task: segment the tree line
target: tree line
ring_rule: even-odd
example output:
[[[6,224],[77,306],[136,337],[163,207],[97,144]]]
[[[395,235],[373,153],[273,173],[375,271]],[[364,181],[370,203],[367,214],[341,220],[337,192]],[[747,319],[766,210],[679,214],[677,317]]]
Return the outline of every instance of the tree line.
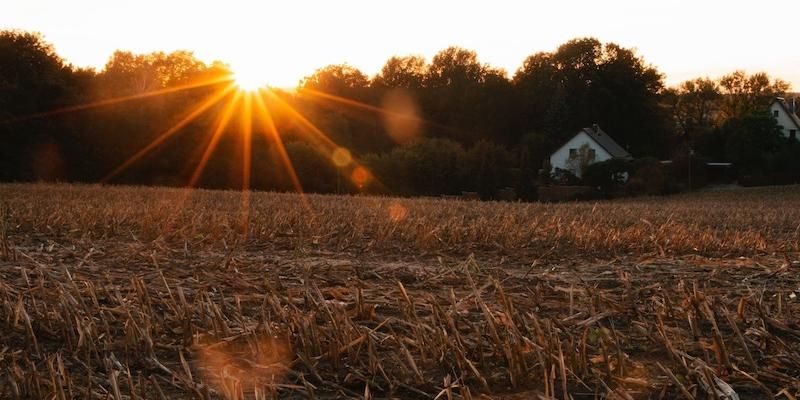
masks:
[[[209,188],[243,188],[242,149],[251,153],[252,167],[248,187],[261,190],[294,190],[291,175],[282,158],[284,149],[304,190],[311,192],[356,192],[366,190],[402,195],[437,195],[476,192],[483,198],[496,198],[504,188],[514,188],[521,198],[534,198],[536,185],[548,182],[540,173],[551,151],[584,127],[596,123],[638,159],[681,159],[692,147],[698,159],[734,162],[740,175],[754,181],[789,181],[798,179],[775,171],[799,171],[796,145],[782,143],[774,120],[765,112],[772,99],[788,91],[789,85],[764,73],[749,74],[737,71],[718,79],[699,78],[666,88],[663,74],[630,49],[591,38],[573,39],[552,51],[533,54],[513,74],[479,61],[476,52],[458,47],[443,49],[429,61],[419,56],[391,57],[374,77],[348,65],[328,65],[300,81],[297,90],[271,90],[275,97],[266,99],[270,117],[253,117],[251,146],[243,145],[242,101],[232,111],[224,136],[212,137],[230,102],[209,103],[209,99],[225,89],[232,72],[223,62],[204,63],[186,51],[144,54],[116,51],[100,71],[71,66],[37,33],[10,30],[0,31],[0,181],[48,180],[182,186],[190,183]],[[330,148],[321,148],[309,134],[305,120],[367,168],[377,184],[366,188],[346,175],[331,159]],[[269,137],[270,123],[279,131],[282,144]],[[155,140],[160,144],[151,151],[135,156]],[[212,141],[215,147],[213,154],[203,154]],[[198,162],[205,166],[197,177]]]

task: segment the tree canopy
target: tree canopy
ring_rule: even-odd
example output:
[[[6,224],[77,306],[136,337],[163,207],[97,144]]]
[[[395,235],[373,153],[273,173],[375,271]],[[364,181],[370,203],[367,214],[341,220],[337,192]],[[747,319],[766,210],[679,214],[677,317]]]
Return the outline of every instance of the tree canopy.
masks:
[[[418,55],[392,56],[373,78],[349,64],[326,65],[303,79],[295,92],[274,89],[264,105],[270,116],[251,120],[251,146],[244,146],[239,117],[221,125],[224,114],[241,115],[247,96],[231,92],[204,106],[230,79],[231,71],[223,62],[204,63],[188,51],[141,53],[117,50],[100,71],[76,68],[65,62],[39,33],[0,30],[0,180],[39,180],[98,181],[123,165],[127,167],[110,182],[145,184],[185,185],[192,181],[203,187],[241,187],[243,151],[251,151],[253,189],[295,190],[286,156],[307,192],[356,192],[364,187],[345,183],[350,171],[331,164],[331,150],[319,147],[320,140],[348,150],[354,159],[368,167],[383,192],[407,195],[435,195],[474,191],[484,198],[496,198],[501,189],[512,187],[522,196],[532,196],[532,186],[549,180],[539,172],[553,150],[580,129],[596,123],[636,157],[668,158],[692,146],[714,160],[733,160],[748,168],[782,165],[791,157],[771,158],[774,135],[763,112],[773,98],[788,90],[789,85],[764,73],[747,74],[739,70],[718,79],[696,78],[671,88],[665,87],[663,75],[633,50],[592,38],[572,39],[552,51],[531,54],[511,77],[503,70],[481,62],[476,51],[448,46],[428,60]],[[146,154],[136,155],[155,141],[159,144]],[[202,160],[204,172],[194,179],[196,166]],[[759,157],[747,158],[753,145],[759,149]]]

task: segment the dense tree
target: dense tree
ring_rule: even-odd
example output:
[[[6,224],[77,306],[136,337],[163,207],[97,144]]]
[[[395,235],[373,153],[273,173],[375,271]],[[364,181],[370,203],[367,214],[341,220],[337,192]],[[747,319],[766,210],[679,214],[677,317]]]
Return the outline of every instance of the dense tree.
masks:
[[[769,184],[795,184],[800,183],[800,142],[796,141],[784,140],[777,151],[769,156],[766,161],[766,170],[770,176],[766,183]]]
[[[92,151],[86,155],[96,166],[82,174],[90,180],[100,179],[179,121],[206,98],[228,83],[203,85],[190,89],[171,92],[155,96],[144,96],[167,88],[178,88],[188,84],[204,84],[215,78],[229,77],[231,73],[226,66],[219,63],[208,65],[195,58],[191,52],[181,51],[170,53],[156,52],[148,54],[133,54],[128,52],[116,51],[93,83],[93,101],[105,101],[133,96],[130,101],[115,102],[103,107],[91,108],[78,114],[86,123],[86,127],[75,135],[73,141]],[[153,182],[177,184],[188,182],[188,177],[181,176],[184,166],[193,156],[197,157],[198,147],[203,145],[203,139],[212,128],[214,117],[210,112],[202,115],[171,138],[155,151],[135,165],[117,179],[122,182]],[[229,164],[218,157],[214,159],[209,169],[213,171],[218,163]],[[230,147],[226,140],[221,149]],[[220,111],[221,103],[213,110]],[[218,176],[227,176],[219,172]]]
[[[161,52],[137,55],[130,52],[116,51],[106,65],[103,71],[99,76],[102,97],[109,97],[138,94],[196,81],[209,70],[205,63],[195,58],[191,52],[185,51],[177,51],[168,54]]]
[[[789,84],[779,79],[771,79],[768,74],[761,72],[749,75],[742,71],[736,71],[723,77],[719,80],[722,96],[721,117],[725,119],[732,118],[741,118],[748,114],[764,111],[776,96],[783,95],[789,88]]]
[[[593,38],[571,40],[552,53],[537,53],[526,59],[513,78],[518,99],[524,108],[520,113],[521,131],[545,130],[558,141],[573,134],[580,128],[597,123],[621,144],[637,156],[652,155],[666,155],[671,128],[667,114],[661,105],[662,75],[653,67],[648,65],[630,49],[626,49],[612,43],[604,44]]]
[[[319,69],[313,74],[304,78],[300,85],[300,91],[294,100],[297,107],[316,125],[339,145],[348,147],[356,154],[386,150],[392,142],[388,135],[383,133],[380,115],[373,110],[378,104],[378,97],[370,86],[370,82],[366,75],[356,68],[344,64],[342,65],[331,65]]]
[[[296,141],[287,144],[286,148],[289,158],[295,167],[297,176],[301,183],[305,191],[315,193],[326,193],[339,192],[343,190],[343,182],[339,174],[329,160],[326,154],[322,154],[319,150],[308,144],[300,141]]]
[[[79,99],[79,94],[76,90],[76,69],[65,63],[63,59],[56,54],[54,49],[40,34],[17,31],[0,31],[0,112],[0,116],[7,118],[60,107]]]
[[[0,138],[0,180],[61,179],[66,178],[64,146],[69,144],[67,138],[69,126],[64,119],[54,116],[31,117],[43,112],[57,109],[84,100],[87,82],[94,76],[91,71],[76,69],[64,62],[55,52],[52,46],[44,41],[40,34],[17,31],[0,31]],[[40,168],[45,161],[50,165],[46,168]]]
[[[733,161],[742,172],[783,182],[795,179],[781,172],[792,169],[796,146],[775,140],[774,121],[761,113],[773,98],[789,89],[786,83],[762,73],[750,75],[738,71],[716,80],[701,77],[665,90],[661,74],[630,49],[588,38],[571,40],[551,52],[536,53],[527,58],[511,80],[504,71],[480,62],[476,52],[458,47],[443,49],[428,62],[421,56],[391,57],[373,78],[347,64],[322,67],[302,81],[297,91],[274,91],[264,98],[270,119],[257,112],[252,120],[252,189],[294,190],[280,145],[270,128],[273,122],[305,189],[317,192],[344,192],[357,190],[330,161],[329,142],[349,149],[355,159],[363,161],[383,185],[381,191],[406,195],[437,195],[476,191],[484,198],[496,198],[503,187],[514,186],[521,198],[534,198],[535,184],[549,181],[550,167],[540,174],[554,148],[581,128],[596,123],[636,156],[674,157],[673,171],[691,147],[698,150],[693,162],[702,158]],[[117,50],[99,72],[77,69],[65,63],[39,34],[0,30],[0,180],[56,179],[98,181],[155,140],[161,143],[112,179],[116,183],[187,185],[201,160],[205,167],[196,184],[205,187],[242,188],[244,110],[243,92],[231,92],[197,115],[197,107],[230,84],[231,70],[220,62],[206,64],[187,51],[140,54]],[[578,178],[561,171],[561,183],[576,183]],[[234,117],[223,125],[224,111],[230,107]],[[648,169],[666,174],[667,169],[649,165]],[[191,123],[180,122],[191,115]]]
[[[388,188],[392,194],[411,195],[431,195],[456,194],[465,188],[464,182],[465,176],[465,160],[466,154],[462,146],[451,140],[438,138],[436,139],[424,139],[407,146],[396,147],[390,152],[378,155],[369,155],[364,158],[365,164],[370,168],[380,181],[390,184]]]
[[[675,121],[678,133],[686,139],[690,139],[713,129],[719,113],[719,102],[722,96],[718,82],[707,78],[699,78],[683,82],[676,88],[671,89],[664,94],[670,106],[670,111]]]
[[[367,89],[369,85],[369,80],[367,76],[359,70],[346,64],[339,65],[331,65],[318,69],[311,75],[306,77],[301,81],[300,86],[303,89],[312,89],[326,94],[333,95],[348,99],[363,100],[367,97]]]
[[[721,128],[722,135],[725,139],[725,153],[728,160],[734,163],[738,170],[743,173],[749,173],[763,168],[768,157],[778,149],[783,142],[780,128],[774,118],[764,111],[756,113],[749,114],[739,118],[733,118],[727,121]]]
[[[473,145],[465,154],[465,163],[466,173],[469,178],[469,189],[478,192],[481,198],[486,199],[496,198],[499,189],[511,185],[515,180],[511,173],[514,161],[510,152],[503,147],[492,142],[484,140],[480,140]]]
[[[465,145],[469,145],[482,137],[501,139],[506,132],[505,124],[508,120],[511,88],[504,71],[490,67],[480,63],[475,52],[457,47],[450,47],[436,54],[428,68],[425,80],[425,95],[422,103],[427,116],[439,125],[433,127],[434,134],[448,137]]]
[[[423,87],[428,67],[423,57],[417,56],[409,56],[403,57],[393,56],[385,63],[380,72],[373,80],[373,87],[380,89],[394,89],[399,88],[416,91]]]

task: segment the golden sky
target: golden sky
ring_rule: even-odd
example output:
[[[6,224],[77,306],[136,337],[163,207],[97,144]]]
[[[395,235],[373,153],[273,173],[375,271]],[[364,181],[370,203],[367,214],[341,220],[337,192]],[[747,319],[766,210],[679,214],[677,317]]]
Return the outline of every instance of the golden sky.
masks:
[[[430,58],[439,50],[454,44],[477,51],[481,61],[506,69],[511,76],[528,54],[551,50],[571,38],[589,36],[631,47],[666,74],[668,85],[699,76],[717,77],[732,70],[763,71],[791,82],[794,91],[800,90],[800,30],[796,21],[800,18],[800,0],[753,1],[689,0],[658,1],[636,0],[507,1],[431,0],[380,1],[342,0],[257,1],[87,0],[1,0],[0,27],[40,31],[64,59],[78,66],[102,67],[116,48],[138,52],[192,50],[203,61],[221,60],[248,74],[263,75],[264,82],[276,86],[294,86],[298,80],[324,65],[347,62],[372,76],[391,55],[418,54]]]

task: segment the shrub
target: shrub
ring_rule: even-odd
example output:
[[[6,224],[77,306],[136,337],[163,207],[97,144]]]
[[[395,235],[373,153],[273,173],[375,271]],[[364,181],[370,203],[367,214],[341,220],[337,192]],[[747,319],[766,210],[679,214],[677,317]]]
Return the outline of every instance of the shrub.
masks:
[[[572,171],[564,169],[556,168],[552,174],[552,183],[557,185],[572,186],[581,185],[581,179],[576,176]]]
[[[610,159],[588,165],[585,169],[582,176],[583,183],[605,195],[609,195],[615,191],[623,187],[628,177],[629,163],[623,160],[617,159]]]
[[[497,197],[499,188],[508,186],[511,182],[512,174],[511,168],[512,162],[512,155],[504,147],[485,140],[482,140],[475,143],[470,150],[466,152],[466,169],[469,189],[478,192],[481,198],[485,199]]]
[[[396,147],[391,152],[379,155],[371,155],[364,158],[364,162],[378,178],[392,193],[407,195],[428,195],[457,194],[464,189],[465,161],[466,153],[459,143],[446,139],[423,139],[406,146]]]
[[[286,144],[286,151],[305,192],[330,193],[335,192],[341,184],[338,173],[329,159],[315,148],[305,142],[295,141]]]
[[[641,194],[654,195],[663,194],[668,191],[668,175],[663,165],[657,159],[649,158],[635,160],[631,168],[631,176],[626,186],[626,191],[630,194],[637,195]]]

